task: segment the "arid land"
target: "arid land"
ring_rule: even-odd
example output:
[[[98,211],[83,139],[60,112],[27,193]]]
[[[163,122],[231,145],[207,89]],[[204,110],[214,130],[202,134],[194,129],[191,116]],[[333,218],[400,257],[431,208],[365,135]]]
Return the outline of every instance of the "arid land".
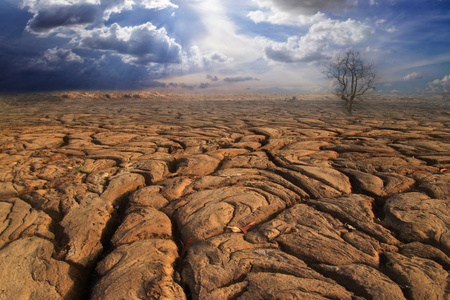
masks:
[[[62,92],[56,94],[0,95],[0,299],[386,299],[450,299],[450,96],[369,96],[357,105],[352,116],[344,112],[342,102],[330,95],[299,95],[295,98],[279,95],[180,95],[151,92]]]

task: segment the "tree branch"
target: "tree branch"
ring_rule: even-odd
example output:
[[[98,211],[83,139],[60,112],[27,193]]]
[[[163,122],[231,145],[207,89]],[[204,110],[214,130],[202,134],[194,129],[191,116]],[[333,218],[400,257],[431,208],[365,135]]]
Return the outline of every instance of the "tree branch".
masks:
[[[336,60],[331,62],[324,73],[326,74],[327,78],[331,78],[336,80],[338,84],[336,88],[336,94],[347,102],[347,109],[350,111],[353,105],[353,101],[368,91],[375,89],[375,82],[377,77],[376,73],[373,69],[373,63],[365,64],[362,60],[359,52],[352,50],[348,50],[343,57],[337,57]]]

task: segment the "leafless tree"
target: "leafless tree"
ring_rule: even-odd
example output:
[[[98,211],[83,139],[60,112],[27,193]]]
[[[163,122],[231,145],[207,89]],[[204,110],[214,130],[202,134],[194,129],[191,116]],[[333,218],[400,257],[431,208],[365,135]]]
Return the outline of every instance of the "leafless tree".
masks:
[[[365,64],[362,60],[359,52],[352,50],[348,50],[343,57],[338,57],[327,66],[324,72],[327,77],[336,80],[338,84],[336,88],[336,95],[346,102],[346,109],[350,115],[352,112],[354,102],[361,96],[368,91],[375,90],[375,82],[377,78],[377,75],[373,67],[373,63]]]

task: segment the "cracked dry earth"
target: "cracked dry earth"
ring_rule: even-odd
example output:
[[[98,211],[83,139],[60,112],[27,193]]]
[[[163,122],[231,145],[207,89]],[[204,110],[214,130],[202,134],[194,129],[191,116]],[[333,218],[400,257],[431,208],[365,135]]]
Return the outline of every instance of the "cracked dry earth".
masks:
[[[65,93],[2,97],[0,150],[0,299],[449,299],[450,226],[450,110],[449,99],[442,97],[414,98],[375,97],[361,104],[352,117],[342,113],[340,102],[330,97],[318,96],[290,101],[267,96],[205,98],[201,96],[146,94]]]

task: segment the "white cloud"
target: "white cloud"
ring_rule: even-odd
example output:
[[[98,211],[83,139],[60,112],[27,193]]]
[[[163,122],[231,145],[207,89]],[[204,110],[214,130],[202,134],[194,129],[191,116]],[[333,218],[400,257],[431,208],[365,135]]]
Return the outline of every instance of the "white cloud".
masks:
[[[212,51],[214,52],[208,52],[203,55],[206,65],[210,63],[217,63],[219,64],[230,63],[234,60],[233,59],[228,57],[222,53],[221,53],[217,51]]]
[[[376,53],[382,51],[378,48],[376,48],[368,46],[366,48],[366,52],[369,53]]]
[[[444,79],[437,79],[433,81],[428,83],[429,89],[432,92],[443,92],[447,93],[449,92],[450,84],[450,75],[446,75],[442,78]]]
[[[386,19],[379,19],[375,21],[375,25],[378,26],[379,26],[385,23],[386,21]]]
[[[221,53],[217,51],[207,52],[202,52],[198,46],[192,46],[188,52],[183,54],[182,64],[179,66],[173,66],[172,68],[175,73],[180,72],[196,72],[206,70],[210,70],[220,65],[225,65],[230,63],[234,60]]]
[[[153,9],[160,10],[170,8],[178,8],[178,5],[173,4],[170,0],[101,0],[101,5],[104,9],[104,19],[108,20],[111,14],[117,14],[125,10],[132,10],[136,6],[141,5],[147,9]]]
[[[144,24],[132,27],[122,27],[116,23],[113,24],[109,27],[104,26],[90,31],[86,31],[84,36],[81,41],[80,46],[86,48],[104,51],[112,51],[121,55],[124,62],[140,65],[146,65],[152,63],[181,63],[181,46],[175,42],[175,40],[167,36],[167,31],[163,28],[158,29],[152,24],[148,22]]]
[[[320,48],[320,42],[315,42],[308,39],[308,35],[303,37],[289,37],[287,41],[283,43],[276,42],[268,40],[262,40],[266,44],[264,47],[264,52],[266,59],[274,61],[286,63],[299,62],[308,62],[317,61],[327,57],[326,54],[323,54]]]
[[[413,72],[408,74],[403,77],[403,80],[408,81],[422,79],[423,77],[423,75],[422,74],[415,72]]]
[[[298,15],[294,17],[289,13],[281,11],[277,11],[275,12],[270,10],[268,11],[256,10],[258,11],[252,11],[248,13],[247,17],[251,20],[256,24],[265,22],[267,23],[279,25],[291,25],[304,26],[313,24],[325,18],[325,16],[323,13],[319,12],[311,16],[309,15]]]
[[[335,20],[328,19],[326,20],[315,24],[310,28],[309,33],[314,40],[320,40],[327,39],[333,42],[338,45],[343,45],[360,43],[373,34],[373,29],[369,26],[357,21],[350,19],[343,22]]]
[[[343,22],[335,20],[327,19],[311,26],[308,33],[301,37],[292,37],[288,38],[287,42],[281,43],[272,41],[265,39],[261,39],[264,43],[264,53],[268,59],[281,62],[311,62],[331,57],[334,54],[329,51],[330,46],[345,46],[360,43],[373,34],[372,28],[360,22],[349,19]]]
[[[109,19],[111,14],[117,14],[125,10],[131,10],[135,4],[135,1],[131,0],[101,0],[101,6],[104,10],[103,18],[107,20]]]
[[[142,0],[140,1],[143,6],[148,9],[157,9],[159,10],[169,8],[178,8],[178,5],[173,4],[170,0]],[[135,2],[139,3],[139,1],[137,1]]]
[[[393,33],[397,31],[397,28],[394,26],[388,28],[385,30],[389,33]]]
[[[30,64],[34,67],[37,67],[46,70],[54,70],[59,69],[64,67],[68,64],[77,63],[84,63],[84,59],[78,55],[74,53],[69,49],[63,49],[55,47],[46,50],[42,56],[35,61]]]

